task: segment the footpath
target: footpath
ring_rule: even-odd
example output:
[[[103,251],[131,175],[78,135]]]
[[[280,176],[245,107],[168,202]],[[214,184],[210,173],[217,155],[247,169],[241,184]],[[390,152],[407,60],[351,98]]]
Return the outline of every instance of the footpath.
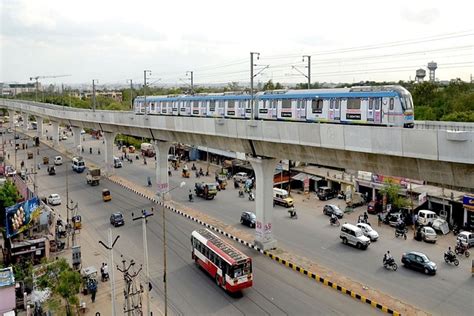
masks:
[[[427,315],[427,313],[415,307],[376,289],[372,289],[361,283],[353,280],[346,276],[333,271],[304,256],[297,255],[286,249],[279,247],[270,251],[259,251],[272,259],[292,269],[301,273],[318,282],[370,305],[377,309],[390,314],[399,315]],[[253,248],[254,235],[242,231],[230,225],[224,223],[208,215],[174,201],[170,201],[165,204],[167,209],[203,224],[214,227],[216,231],[223,233],[227,236],[241,243]],[[83,268],[89,264],[98,267],[107,257],[104,250],[100,249],[98,243],[88,236],[84,230],[81,237],[81,249],[88,249],[87,253],[83,251]],[[143,184],[135,183],[116,175],[112,175],[108,179],[152,201],[156,201],[155,192],[146,188]],[[96,300],[93,304],[94,312],[90,308],[87,314],[92,316],[97,311],[104,315],[111,315],[111,310],[104,305],[111,306],[110,290],[105,290],[105,283],[101,283]],[[123,287],[123,281],[118,281],[116,285],[117,302],[117,306],[123,306],[123,296],[121,295]],[[202,181],[214,181],[212,175],[221,167],[210,164],[210,177],[203,177]],[[66,149],[61,145],[53,147],[66,156],[71,157],[76,154]],[[196,166],[206,170],[207,163],[195,162]],[[295,194],[295,199],[303,201],[309,197]],[[159,305],[155,305],[151,308],[159,311]],[[47,146],[52,147],[52,142],[46,141]],[[90,302],[90,296],[84,299]],[[155,164],[148,164],[148,168]],[[90,160],[88,163],[96,164]]]

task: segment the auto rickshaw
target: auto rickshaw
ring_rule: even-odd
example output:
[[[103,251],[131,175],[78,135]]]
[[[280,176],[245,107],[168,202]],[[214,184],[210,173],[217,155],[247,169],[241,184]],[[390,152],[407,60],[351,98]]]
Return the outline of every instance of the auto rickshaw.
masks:
[[[104,202],[110,201],[111,199],[111,195],[109,189],[103,189],[102,192],[102,197]]]
[[[80,230],[82,227],[82,220],[80,215],[76,215],[72,217],[73,227],[76,230]]]
[[[43,157],[43,164],[48,165],[49,163],[49,157],[45,157],[47,156]]]
[[[129,153],[135,153],[135,147],[131,145],[128,147]]]
[[[33,159],[33,152],[29,152],[31,151],[27,152],[27,159]]]
[[[183,168],[182,173],[182,177],[187,178],[191,177],[190,176],[190,173],[186,164]]]
[[[55,167],[54,165],[49,165],[47,171],[48,171],[48,175],[54,175],[56,174]]]
[[[221,173],[222,174],[217,174],[217,182],[219,186],[220,190],[225,190],[227,183],[227,177],[226,175]]]

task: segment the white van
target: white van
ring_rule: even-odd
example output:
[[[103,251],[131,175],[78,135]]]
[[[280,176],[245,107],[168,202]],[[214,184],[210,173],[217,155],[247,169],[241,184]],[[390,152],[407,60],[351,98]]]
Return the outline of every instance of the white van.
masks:
[[[422,226],[431,225],[434,221],[434,220],[438,218],[437,214],[435,212],[428,210],[420,210],[418,213],[418,224]]]
[[[290,198],[287,190],[277,188],[273,188],[273,200],[274,204],[280,204],[286,207],[290,207],[293,206],[294,202],[292,198]]]
[[[113,160],[114,169],[115,168],[120,168],[124,165],[122,165],[122,162],[118,157],[114,157]]]
[[[62,157],[60,156],[56,156],[54,159],[54,165],[62,165],[63,161]]]
[[[85,163],[82,157],[78,156],[80,157],[73,157],[72,162],[72,168],[75,172],[82,173],[85,169]]]
[[[346,223],[342,225],[340,234],[340,238],[344,244],[351,244],[355,246],[360,249],[367,249],[370,244],[370,240],[369,238],[365,236],[360,228],[356,226],[351,224]]]

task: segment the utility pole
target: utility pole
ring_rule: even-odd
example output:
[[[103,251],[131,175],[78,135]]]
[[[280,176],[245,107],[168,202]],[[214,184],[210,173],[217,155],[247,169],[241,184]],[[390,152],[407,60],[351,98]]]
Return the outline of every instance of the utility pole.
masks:
[[[189,72],[190,74],[191,90],[191,95],[194,95],[194,91],[193,76],[193,71],[187,71],[186,74],[187,77]]]
[[[114,270],[113,249],[113,248],[117,241],[120,236],[120,235],[117,236],[113,242],[112,241],[112,230],[113,229],[109,228],[108,237],[108,246],[104,243],[101,241],[99,241],[100,244],[110,251],[110,255],[109,260],[110,258],[111,276],[111,283],[112,303],[112,315],[116,315],[115,310],[115,285]]]
[[[146,82],[147,78],[147,74],[148,72],[151,76],[151,70],[144,70],[144,99],[144,103],[145,115],[147,115],[147,104],[146,97],[147,97],[146,90],[147,84]]]
[[[99,82],[97,79],[93,79],[92,82],[93,89],[92,100],[93,111],[97,110],[96,109],[96,97],[95,84]]]
[[[67,237],[66,241],[67,243],[66,247],[69,248],[69,213],[70,209],[69,204],[69,200],[68,181],[68,169],[66,165],[66,206],[67,212],[66,229]]]
[[[142,268],[141,264],[138,271],[134,272],[133,271],[135,264],[134,260],[132,259],[128,267],[126,267],[126,261],[122,256],[122,262],[123,268],[121,269],[117,266],[118,270],[123,273],[123,277],[125,282],[124,296],[125,298],[123,311],[129,316],[136,315],[142,315],[142,309],[141,294],[144,292],[142,284],[139,290],[137,290],[134,280],[139,274]],[[138,294],[138,300],[134,299]],[[131,272],[128,271],[132,268]]]
[[[129,81],[130,83],[130,98],[131,110],[133,110],[133,83],[132,79],[128,79],[127,82]]]
[[[148,285],[149,287],[147,292],[146,290],[147,308],[147,314],[145,315],[152,315],[151,310],[150,299],[150,284],[149,269],[148,256],[147,235],[147,227],[146,225],[147,221],[147,217],[153,216],[154,214],[150,212],[151,213],[148,213],[144,210],[142,210],[142,216],[137,217],[133,218],[133,221],[138,220],[142,220],[143,243],[144,249],[144,259],[146,275],[146,285]]]
[[[308,89],[311,89],[311,56],[309,55],[305,55],[301,56],[303,57],[302,61],[304,62],[306,57],[307,58],[308,66],[307,64],[308,72],[307,76],[308,82]]]
[[[252,120],[255,119],[256,115],[255,107],[254,102],[254,94],[253,89],[254,77],[254,66],[256,66],[256,64],[254,64],[254,55],[257,55],[257,60],[259,60],[260,53],[256,52],[250,52],[250,83],[251,103],[251,118]]]

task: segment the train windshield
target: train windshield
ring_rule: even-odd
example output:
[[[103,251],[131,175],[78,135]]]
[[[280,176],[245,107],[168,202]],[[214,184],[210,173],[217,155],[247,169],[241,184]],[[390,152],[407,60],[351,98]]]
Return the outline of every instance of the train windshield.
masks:
[[[404,111],[409,110],[413,108],[413,104],[412,99],[410,94],[402,94],[400,98],[400,100],[402,108]]]

